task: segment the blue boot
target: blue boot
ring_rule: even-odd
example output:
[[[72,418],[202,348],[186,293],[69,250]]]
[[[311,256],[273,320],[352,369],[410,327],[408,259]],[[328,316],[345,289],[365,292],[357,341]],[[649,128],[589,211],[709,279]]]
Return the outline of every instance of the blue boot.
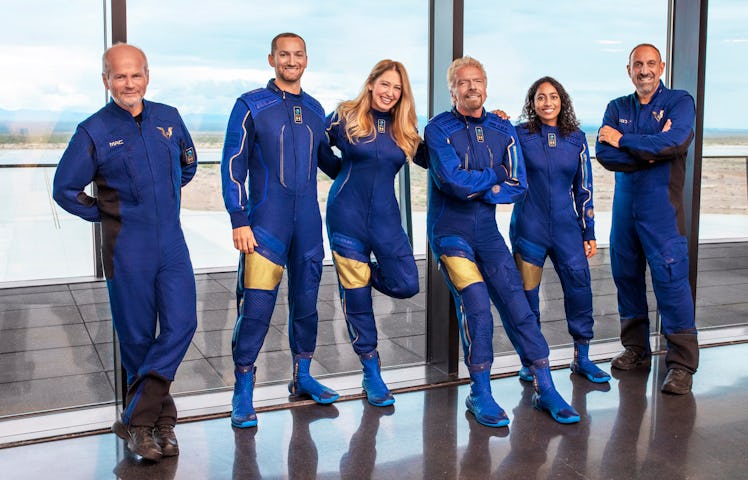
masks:
[[[523,365],[519,371],[518,374],[520,380],[527,382],[532,382],[533,380],[533,376],[531,371],[529,367],[524,365]]]
[[[480,424],[491,427],[501,427],[509,425],[509,419],[505,412],[496,402],[492,396],[490,382],[490,370],[486,369],[481,372],[470,372],[471,382],[471,391],[466,400],[466,407],[475,417]]]
[[[535,393],[533,397],[533,404],[535,408],[546,411],[558,422],[564,424],[576,423],[580,421],[580,416],[578,412],[562,398],[555,388],[547,359],[536,360],[531,367],[534,378]]]
[[[293,370],[293,377],[291,381],[288,385],[289,393],[293,396],[310,396],[316,403],[323,404],[331,404],[339,398],[339,394],[335,391],[317,382],[310,374],[311,354],[299,354],[294,357]]]
[[[235,380],[234,393],[232,399],[232,409],[231,422],[232,426],[239,428],[244,428],[255,427],[258,423],[256,414],[252,404],[253,391],[256,369],[253,365],[243,366],[235,366]]]
[[[370,404],[379,407],[383,407],[391,405],[395,403],[395,399],[381,377],[380,370],[380,360],[377,350],[373,350],[365,354],[360,355],[360,360],[363,366],[363,378],[362,385],[367,395],[367,399]]]
[[[601,369],[588,358],[589,350],[589,341],[575,341],[574,348],[574,360],[571,362],[570,367],[571,371],[587,378],[590,382],[597,383],[603,383],[607,382],[611,379],[610,375]]]

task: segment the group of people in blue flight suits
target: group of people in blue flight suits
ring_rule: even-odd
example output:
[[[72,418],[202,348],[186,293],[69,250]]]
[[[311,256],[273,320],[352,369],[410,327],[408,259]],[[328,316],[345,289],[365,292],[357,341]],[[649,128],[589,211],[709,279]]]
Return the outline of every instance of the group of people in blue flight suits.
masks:
[[[233,244],[240,253],[237,278],[237,319],[232,340],[235,382],[230,423],[239,429],[258,425],[253,403],[257,359],[267,333],[284,270],[287,274],[292,377],[287,387],[291,396],[306,396],[323,405],[336,401],[340,394],[315,380],[310,371],[317,337],[317,299],[323,261],[322,222],[317,203],[317,167],[334,180],[327,200],[326,225],[349,337],[363,368],[363,388],[370,405],[389,406],[396,400],[382,378],[371,288],[395,298],[410,298],[419,291],[418,273],[409,239],[403,230],[393,185],[396,174],[409,161],[429,170],[427,229],[428,242],[454,299],[464,356],[471,382],[466,407],[481,425],[506,426],[510,419],[491,394],[490,374],[493,356],[492,302],[521,361],[520,379],[535,383],[534,405],[564,424],[580,422],[580,415],[555,389],[548,360],[549,348],[540,328],[540,282],[544,262],[549,256],[562,283],[568,329],[575,343],[571,370],[597,384],[611,378],[588,358],[593,331],[592,296],[588,259],[596,253],[590,152],[566,90],[553,77],[541,77],[529,89],[517,129],[503,115],[485,111],[487,73],[479,61],[467,56],[454,61],[446,74],[454,108],[429,120],[422,140],[417,130],[414,100],[406,69],[399,61],[382,60],[373,67],[356,98],[340,103],[328,117],[319,103],[300,88],[307,62],[306,44],[299,35],[284,32],[273,39],[268,60],[276,75],[265,87],[248,92],[237,98],[228,122],[221,166],[223,199],[231,220]],[[63,208],[85,220],[102,223],[104,263],[112,313],[128,383],[126,407],[113,429],[134,452],[152,461],[180,453],[174,430],[177,414],[169,388],[196,328],[195,281],[179,218],[180,189],[195,175],[197,161],[194,145],[176,109],[143,99],[149,72],[143,51],[120,43],[104,53],[102,78],[114,101],[80,124],[57,168],[53,197]],[[642,43],[631,52],[628,69],[637,92],[609,103],[596,147],[598,162],[617,172],[611,243],[611,265],[618,292],[624,350],[611,364],[622,371],[650,364],[649,323],[644,272],[648,262],[669,348],[665,359],[669,370],[662,391],[688,394],[699,361],[682,216],[684,161],[694,122],[693,99],[685,92],[666,89],[660,80],[664,64],[656,47]],[[496,225],[496,204],[515,203],[510,229],[511,253]],[[97,189],[92,197],[85,190],[92,181]]]

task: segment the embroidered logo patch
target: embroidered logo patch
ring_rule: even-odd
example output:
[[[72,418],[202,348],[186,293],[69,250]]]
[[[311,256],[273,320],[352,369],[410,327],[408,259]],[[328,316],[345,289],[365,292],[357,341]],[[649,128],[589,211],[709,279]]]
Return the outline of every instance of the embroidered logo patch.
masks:
[[[557,143],[556,142],[556,134],[552,132],[551,132],[549,133],[548,134],[548,143],[549,147],[556,147]]]
[[[162,127],[157,127],[157,129],[161,131],[162,134],[165,138],[170,139],[173,133],[173,127],[169,126],[166,130]]]
[[[385,129],[386,123],[384,119],[378,119],[377,124],[377,129],[378,133],[385,133],[386,130]]]
[[[193,147],[187,147],[189,148],[185,149],[183,153],[184,159],[185,164],[189,165],[194,163],[195,161],[195,152]]]
[[[623,124],[627,124],[630,123],[628,119],[619,119],[619,123]]]
[[[303,120],[302,113],[302,108],[299,106],[294,106],[293,109],[294,119],[294,123],[298,124],[302,124]]]
[[[660,122],[664,115],[664,110],[661,109],[659,112],[652,112],[652,113],[654,117],[657,122]]]
[[[478,142],[484,142],[484,135],[482,127],[478,126],[477,126],[475,130],[476,130],[476,138]]]
[[[122,139],[118,139],[120,140],[117,140],[109,142],[110,149],[111,147],[120,146],[124,144],[124,140]]]

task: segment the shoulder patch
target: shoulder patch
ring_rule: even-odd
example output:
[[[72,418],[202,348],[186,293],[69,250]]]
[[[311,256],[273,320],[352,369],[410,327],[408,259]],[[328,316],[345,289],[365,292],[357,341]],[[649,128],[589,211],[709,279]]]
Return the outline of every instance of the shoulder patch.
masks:
[[[320,116],[323,120],[325,116],[324,109],[318,101],[309,95],[304,92],[302,96],[302,104],[306,106],[316,114]]]
[[[579,130],[577,130],[564,137],[567,142],[573,145],[580,147],[584,144],[585,137],[584,133]]]
[[[517,136],[520,141],[520,144],[523,144],[529,141],[533,141],[540,137],[539,136],[538,132],[530,133],[529,129],[526,122],[516,126],[516,130]]]
[[[508,136],[511,136],[514,130],[511,124],[508,120],[504,120],[494,114],[490,113],[485,116],[486,118],[485,125],[490,128]]]
[[[457,131],[463,129],[463,123],[458,119],[450,112],[444,112],[434,117],[433,117],[429,123],[433,124],[444,132],[448,137]]]
[[[260,88],[243,94],[241,98],[246,102],[253,115],[255,115],[264,110],[272,106],[281,102],[281,99],[271,91],[266,88]]]

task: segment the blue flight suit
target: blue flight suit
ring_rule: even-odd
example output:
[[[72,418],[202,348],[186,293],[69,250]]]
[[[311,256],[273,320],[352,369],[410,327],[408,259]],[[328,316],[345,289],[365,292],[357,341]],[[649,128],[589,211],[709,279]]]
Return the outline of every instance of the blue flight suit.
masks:
[[[377,348],[377,332],[372,305],[371,287],[394,298],[409,298],[419,291],[418,272],[409,240],[401,225],[400,211],[394,190],[394,178],[406,161],[405,153],[398,147],[390,133],[391,114],[370,109],[376,131],[372,138],[363,138],[353,144],[347,138],[344,125],[334,113],[327,118],[327,129],[330,145],[338,148],[342,155],[341,167],[328,195],[326,219],[332,251],[338,275],[341,299],[354,351],[361,356]],[[375,263],[369,259],[372,251],[376,259]]]
[[[694,134],[695,108],[693,98],[684,90],[669,90],[661,83],[648,104],[641,104],[635,93],[615,99],[608,104],[602,123],[623,133],[618,149],[606,143],[596,142],[596,158],[607,169],[616,171],[611,237],[611,269],[618,291],[618,306],[621,319],[621,339],[623,344],[643,356],[650,355],[649,324],[644,268],[649,264],[663,330],[669,346],[666,361],[668,368],[679,366],[693,373],[698,365],[698,350],[692,294],[688,278],[689,270],[683,199],[683,188],[686,171],[685,158]],[[668,132],[662,131],[668,119],[673,123]]]
[[[258,245],[253,254],[240,254],[237,288],[238,317],[232,341],[233,362],[240,367],[254,364],[269,327],[284,266],[288,268],[289,300],[289,341],[292,354],[310,357],[315,350],[317,330],[317,299],[323,259],[322,224],[317,199],[317,177],[318,155],[321,151],[321,166],[336,169],[338,164],[327,142],[323,107],[305,91],[297,95],[280,90],[271,79],[266,87],[245,93],[235,102],[228,124],[221,166],[224,202],[234,228],[250,226]]]
[[[506,332],[524,362],[528,364],[548,357],[549,349],[523,293],[521,277],[496,224],[495,204],[514,202],[522,198],[526,190],[525,167],[514,126],[491,113],[484,113],[480,118],[466,117],[454,110],[435,116],[425,128],[425,139],[429,152],[429,170],[430,174],[427,224],[430,246],[442,270],[455,300],[465,362],[471,372],[489,371],[493,358],[493,321],[490,309],[490,300],[499,308]]]
[[[592,296],[589,267],[584,248],[583,241],[595,240],[592,174],[588,146],[584,133],[578,130],[563,137],[556,127],[541,124],[539,131],[531,133],[527,124],[518,125],[517,131],[526,166],[528,186],[528,194],[514,205],[510,230],[510,239],[530,306],[540,322],[539,291],[543,265],[549,255],[559,277],[564,294],[564,303],[569,332],[575,340],[590,340],[593,336]]]
[[[101,223],[103,264],[108,288],[113,321],[119,340],[122,362],[128,377],[127,406],[122,418],[125,424],[152,426],[157,419],[166,416],[176,422],[176,410],[168,393],[168,387],[189,345],[197,325],[195,280],[188,250],[180,224],[181,187],[193,179],[197,166],[194,144],[177,110],[164,104],[143,101],[143,113],[136,118],[112,101],[79,125],[60,161],[54,179],[54,198],[65,210],[88,221]],[[83,190],[93,181],[98,189],[96,197],[89,197]],[[166,412],[153,405],[161,396]]]

